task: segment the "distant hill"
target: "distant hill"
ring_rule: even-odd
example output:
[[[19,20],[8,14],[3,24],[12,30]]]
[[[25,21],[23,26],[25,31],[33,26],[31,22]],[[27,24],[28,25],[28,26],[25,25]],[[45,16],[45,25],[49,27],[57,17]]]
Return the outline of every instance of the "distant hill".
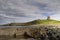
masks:
[[[43,24],[60,24],[60,21],[54,20],[43,20],[37,19],[39,20],[36,20],[24,23],[13,23],[1,25],[4,26],[27,26],[32,25]]]

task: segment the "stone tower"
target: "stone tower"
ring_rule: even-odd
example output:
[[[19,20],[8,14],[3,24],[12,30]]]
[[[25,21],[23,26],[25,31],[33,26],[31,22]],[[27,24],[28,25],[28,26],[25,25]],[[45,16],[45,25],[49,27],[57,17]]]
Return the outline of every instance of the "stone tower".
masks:
[[[50,20],[50,16],[49,17],[48,15],[47,20]]]

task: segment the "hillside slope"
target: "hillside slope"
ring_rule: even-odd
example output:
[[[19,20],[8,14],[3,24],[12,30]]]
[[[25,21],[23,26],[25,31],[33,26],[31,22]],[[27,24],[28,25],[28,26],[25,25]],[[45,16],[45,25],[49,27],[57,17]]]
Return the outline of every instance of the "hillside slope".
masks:
[[[31,25],[42,24],[60,24],[60,21],[54,20],[35,20],[30,22],[24,23],[13,23],[2,25],[5,26],[26,26]]]

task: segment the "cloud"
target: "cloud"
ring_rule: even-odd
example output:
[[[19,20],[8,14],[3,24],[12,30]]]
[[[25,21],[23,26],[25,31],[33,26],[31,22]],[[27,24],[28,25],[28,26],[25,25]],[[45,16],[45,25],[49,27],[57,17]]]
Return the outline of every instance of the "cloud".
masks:
[[[60,11],[53,12],[56,14],[52,15],[51,14],[51,19],[60,20]]]
[[[59,15],[60,11],[59,13],[60,9],[60,0],[0,0],[0,17],[1,15],[0,20],[1,18],[0,22],[3,23],[13,22],[14,19],[14,22],[24,22],[33,20],[38,19],[43,19],[47,17],[45,16],[51,16],[54,20],[56,16],[57,17],[58,17],[57,19],[59,20],[60,15],[59,17],[60,14]]]
[[[13,20],[11,20],[11,19],[6,17],[0,16],[0,24],[4,24],[13,22]]]

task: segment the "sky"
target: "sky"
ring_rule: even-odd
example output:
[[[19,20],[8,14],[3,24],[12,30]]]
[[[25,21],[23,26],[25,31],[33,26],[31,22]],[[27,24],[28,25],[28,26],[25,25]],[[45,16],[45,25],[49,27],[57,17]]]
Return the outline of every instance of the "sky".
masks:
[[[0,0],[0,24],[4,24],[14,22],[26,22],[31,21],[37,19],[46,19],[47,15],[48,16],[52,17],[50,18],[56,20],[60,20],[60,0]]]

